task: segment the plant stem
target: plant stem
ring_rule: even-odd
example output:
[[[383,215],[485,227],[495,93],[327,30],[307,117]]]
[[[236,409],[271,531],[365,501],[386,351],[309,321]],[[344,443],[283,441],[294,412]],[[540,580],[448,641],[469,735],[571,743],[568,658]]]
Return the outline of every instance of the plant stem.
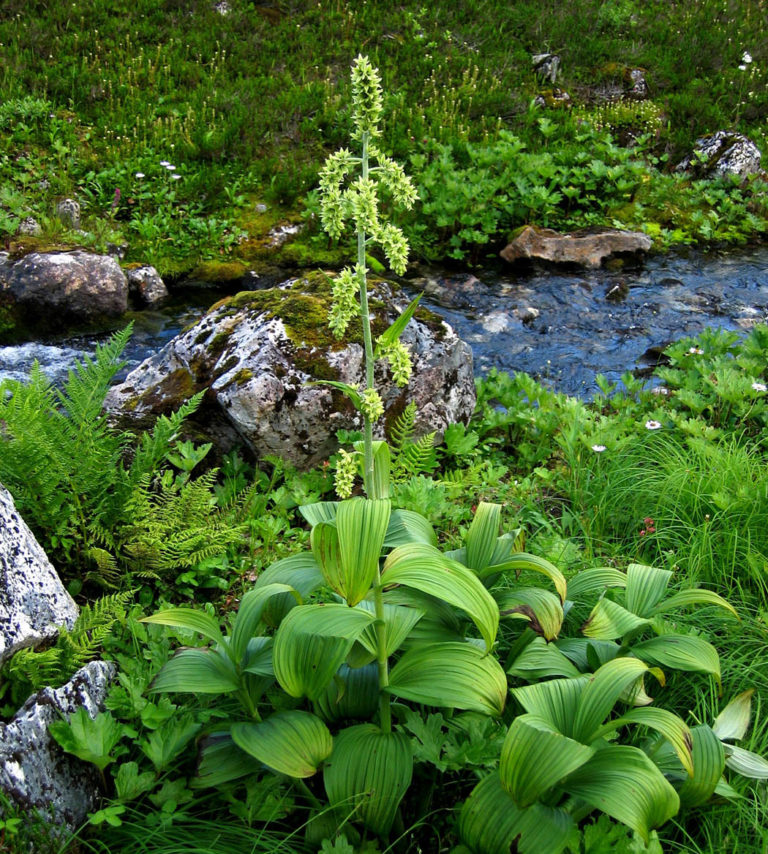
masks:
[[[374,589],[374,599],[376,619],[377,651],[377,661],[379,681],[379,707],[380,725],[382,732],[387,733],[391,732],[391,716],[390,697],[386,690],[388,686],[388,663],[386,645],[386,624],[384,618],[384,610],[381,579],[378,569]]]
[[[367,277],[365,271],[365,255],[366,235],[364,231],[358,229],[357,236],[357,266],[360,289],[360,310],[364,344],[365,366],[365,389],[374,388],[374,369],[373,350],[367,289]],[[373,426],[369,417],[364,414],[364,486],[366,494],[369,498],[373,498]],[[369,171],[368,156],[368,150],[369,132],[362,132],[362,145],[361,166],[363,179],[367,179]]]

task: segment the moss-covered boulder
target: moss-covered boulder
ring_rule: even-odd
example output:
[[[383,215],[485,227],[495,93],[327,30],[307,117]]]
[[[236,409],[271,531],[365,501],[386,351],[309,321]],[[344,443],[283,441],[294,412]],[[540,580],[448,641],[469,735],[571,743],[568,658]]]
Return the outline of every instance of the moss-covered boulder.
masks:
[[[141,419],[175,410],[183,400],[199,390],[206,390],[204,405],[198,413],[204,431],[223,451],[236,444],[245,444],[258,456],[277,455],[302,468],[317,464],[336,449],[336,430],[360,428],[359,415],[344,396],[330,387],[310,384],[319,380],[335,380],[355,385],[363,381],[362,333],[357,329],[338,342],[326,326],[331,296],[331,280],[324,273],[314,273],[270,289],[240,293],[216,303],[200,321],[134,370],[108,397],[108,408],[129,418]],[[407,389],[396,388],[384,363],[377,365],[377,380],[387,409],[380,430],[412,400],[418,404],[420,429],[442,431],[451,423],[469,418],[475,402],[471,349],[436,314],[421,309],[402,335],[413,356],[414,372]],[[375,336],[385,329],[408,300],[384,281],[373,284],[370,301]]]

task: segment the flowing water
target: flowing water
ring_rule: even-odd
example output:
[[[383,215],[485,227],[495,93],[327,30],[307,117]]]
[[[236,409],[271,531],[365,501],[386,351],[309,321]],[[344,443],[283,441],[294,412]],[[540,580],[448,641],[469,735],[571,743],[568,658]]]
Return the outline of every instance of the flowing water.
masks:
[[[588,397],[595,390],[594,375],[601,372],[614,381],[626,371],[649,368],[660,348],[677,338],[696,334],[708,326],[745,331],[757,322],[768,322],[768,246],[748,250],[713,254],[694,253],[653,257],[641,268],[619,272],[599,271],[514,273],[498,269],[477,272],[472,275],[425,269],[405,284],[409,291],[425,290],[424,304],[443,315],[472,347],[477,375],[491,369],[528,372],[559,391]],[[161,309],[134,314],[135,330],[125,356],[128,370],[169,341],[180,330],[196,320],[222,294],[211,289],[177,290],[171,303]],[[76,359],[92,352],[102,335],[87,335],[0,348],[0,377],[25,378],[35,358],[54,382],[61,382]]]

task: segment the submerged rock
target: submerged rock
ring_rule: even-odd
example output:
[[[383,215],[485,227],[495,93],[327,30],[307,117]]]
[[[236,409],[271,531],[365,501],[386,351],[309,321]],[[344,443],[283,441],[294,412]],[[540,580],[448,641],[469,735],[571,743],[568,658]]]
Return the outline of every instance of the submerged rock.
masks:
[[[29,813],[36,810],[56,824],[75,829],[95,807],[100,796],[100,776],[97,768],[64,752],[48,733],[48,726],[63,715],[69,717],[82,706],[92,718],[102,709],[109,684],[116,671],[112,663],[99,661],[90,663],[78,671],[67,684],[58,689],[46,688],[31,697],[8,723],[0,723],[0,789],[14,805]]]
[[[645,233],[614,230],[604,230],[592,232],[564,234],[548,229],[525,226],[500,254],[503,259],[511,263],[523,261],[543,262],[560,265],[565,264],[595,269],[600,267],[603,262],[617,256],[638,255],[646,253],[651,247],[652,240]]]
[[[213,306],[200,321],[138,367],[107,396],[107,408],[130,419],[172,411],[195,392],[206,388],[205,402],[197,416],[198,426],[223,450],[243,442],[258,456],[277,455],[300,467],[310,467],[327,458],[337,447],[336,430],[361,428],[361,418],[341,392],[326,386],[308,384],[323,379],[358,385],[363,381],[363,347],[359,330],[338,343],[327,328],[331,281],[322,272],[285,283],[282,287],[239,294]],[[475,402],[471,349],[436,315],[421,309],[401,337],[412,353],[414,371],[409,385],[403,390],[395,386],[384,363],[377,364],[377,383],[385,404],[385,422],[397,416],[412,399],[418,406],[417,429],[442,431],[451,423],[470,418]],[[387,282],[377,282],[370,291],[375,337],[396,317],[395,298]]]
[[[65,589],[45,553],[26,524],[17,511],[12,496],[0,485],[0,665],[21,648],[33,647],[55,638],[61,626],[72,627],[78,615],[77,606]]]
[[[692,153],[682,160],[676,167],[676,171],[689,171],[700,177],[711,177],[730,174],[743,178],[760,172],[761,152],[755,143],[742,134],[725,131],[719,131],[711,135],[697,139]]]

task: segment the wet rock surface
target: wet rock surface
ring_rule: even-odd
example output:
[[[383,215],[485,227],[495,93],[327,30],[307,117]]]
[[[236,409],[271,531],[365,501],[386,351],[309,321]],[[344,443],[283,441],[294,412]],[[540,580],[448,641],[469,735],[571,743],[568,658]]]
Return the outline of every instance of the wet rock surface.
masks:
[[[62,626],[72,627],[78,615],[77,606],[65,589],[45,553],[16,509],[12,496],[0,485],[0,665],[22,647],[35,647],[46,641],[54,639]]]
[[[726,175],[732,175],[743,178],[760,172],[761,152],[755,143],[742,134],[725,131],[719,131],[711,135],[697,139],[692,153],[677,165],[676,171],[689,171],[698,177],[712,177]]]
[[[100,661],[90,663],[78,671],[67,684],[58,689],[46,688],[31,696],[9,723],[0,723],[0,789],[14,805],[27,812],[37,810],[55,824],[74,829],[84,821],[88,812],[94,809],[101,794],[98,768],[64,753],[48,733],[48,726],[63,715],[67,717],[83,706],[92,718],[101,710],[115,669],[114,664]]]

